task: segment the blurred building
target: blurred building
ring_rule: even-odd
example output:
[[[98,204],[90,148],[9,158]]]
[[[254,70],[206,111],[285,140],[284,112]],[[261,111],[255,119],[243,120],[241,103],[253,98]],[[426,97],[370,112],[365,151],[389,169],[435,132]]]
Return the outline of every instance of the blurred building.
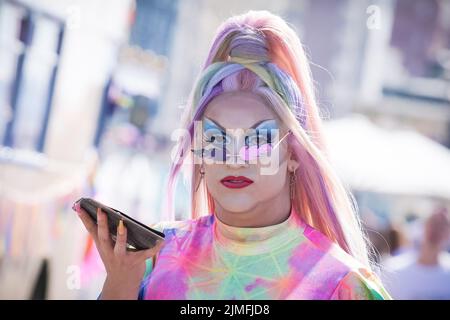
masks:
[[[78,266],[85,249],[87,236],[71,210],[71,204],[75,198],[91,193],[91,175],[95,166],[97,157],[93,144],[105,84],[115,63],[120,45],[128,39],[130,1],[118,0],[108,1],[108,11],[100,1],[0,1],[0,120],[0,253],[0,298],[75,298],[81,294],[66,285],[68,265]],[[46,290],[42,290],[42,282],[47,284]]]

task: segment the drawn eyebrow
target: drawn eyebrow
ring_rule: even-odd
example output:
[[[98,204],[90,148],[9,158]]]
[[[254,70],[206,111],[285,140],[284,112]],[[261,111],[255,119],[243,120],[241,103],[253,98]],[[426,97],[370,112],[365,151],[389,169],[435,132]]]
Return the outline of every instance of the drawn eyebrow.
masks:
[[[249,129],[255,129],[260,126],[266,122],[273,121],[275,121],[275,119],[266,119],[259,121],[250,127]],[[212,119],[207,117],[204,118],[208,120],[209,121],[211,121],[214,125],[218,127],[224,132],[227,130],[222,126]]]

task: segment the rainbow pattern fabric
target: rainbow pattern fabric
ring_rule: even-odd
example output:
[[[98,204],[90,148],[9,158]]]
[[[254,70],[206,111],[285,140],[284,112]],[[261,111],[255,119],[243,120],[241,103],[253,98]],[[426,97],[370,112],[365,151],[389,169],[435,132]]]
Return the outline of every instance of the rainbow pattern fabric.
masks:
[[[376,275],[359,263],[321,233],[305,223],[293,209],[289,218],[280,224],[255,228],[230,226],[222,222],[213,214],[190,220],[157,223],[151,226],[165,233],[166,239],[165,244],[154,259],[148,260],[147,270],[140,288],[139,299],[201,299],[245,300],[252,299],[349,299],[376,300],[391,299]]]

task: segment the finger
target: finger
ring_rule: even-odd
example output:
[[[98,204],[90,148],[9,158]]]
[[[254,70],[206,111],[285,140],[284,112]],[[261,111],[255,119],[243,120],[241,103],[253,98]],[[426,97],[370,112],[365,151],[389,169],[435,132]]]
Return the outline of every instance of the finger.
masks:
[[[86,229],[92,237],[96,240],[98,239],[97,230],[97,226],[94,221],[84,209],[79,209],[81,210],[77,211],[80,218]]]
[[[90,216],[85,210],[80,208],[77,212],[80,218],[88,231],[90,235],[93,239],[95,243],[97,250],[101,257],[102,261],[105,261],[106,255],[105,255],[99,242],[98,235],[98,228],[94,221]]]
[[[117,230],[116,241],[114,248],[114,253],[118,256],[124,256],[126,253],[127,230],[123,222],[123,220],[120,220],[119,223]]]
[[[104,249],[108,252],[113,250],[113,245],[108,226],[108,221],[107,216],[99,207],[97,210],[97,220],[98,230],[97,230],[99,242],[100,246],[102,246],[102,250]]]

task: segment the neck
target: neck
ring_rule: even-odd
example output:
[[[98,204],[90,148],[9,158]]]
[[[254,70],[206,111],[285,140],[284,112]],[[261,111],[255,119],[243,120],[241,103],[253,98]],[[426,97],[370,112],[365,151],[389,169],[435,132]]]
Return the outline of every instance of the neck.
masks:
[[[259,203],[253,208],[247,211],[233,212],[227,210],[215,201],[215,215],[224,223],[231,226],[242,227],[263,227],[278,224],[284,221],[289,217],[291,210],[291,201],[289,196],[289,192],[283,192],[274,198]]]
[[[438,259],[440,251],[440,250],[437,246],[425,243],[421,248],[419,253],[418,262],[420,264],[429,266],[433,266],[438,264]]]

